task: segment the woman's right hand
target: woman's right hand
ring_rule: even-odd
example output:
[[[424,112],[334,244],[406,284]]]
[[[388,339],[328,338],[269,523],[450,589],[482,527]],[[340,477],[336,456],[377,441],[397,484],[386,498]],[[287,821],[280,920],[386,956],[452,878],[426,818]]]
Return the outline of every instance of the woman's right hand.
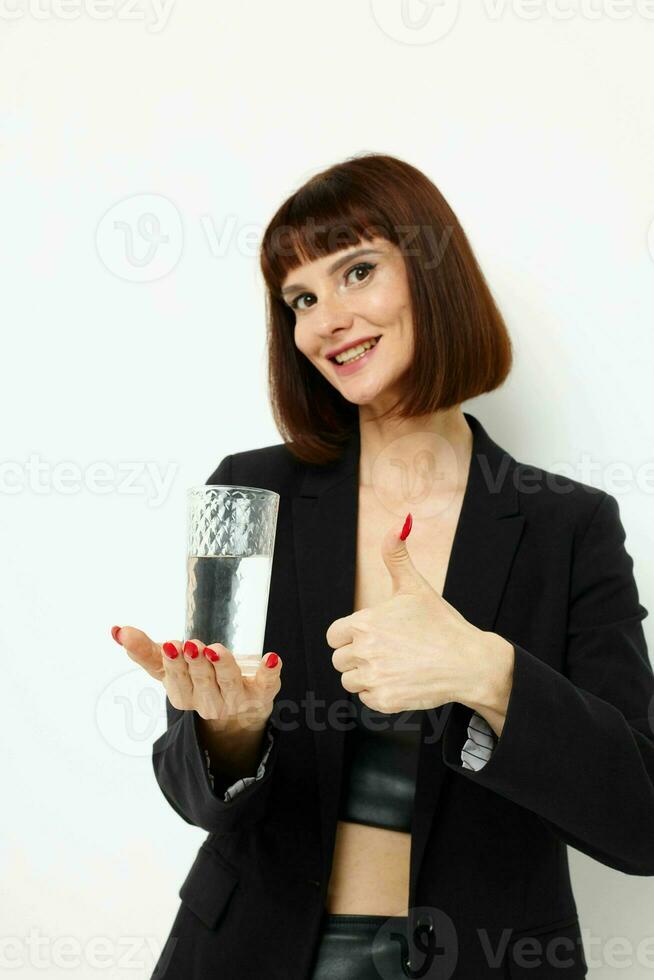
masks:
[[[265,655],[253,676],[244,676],[232,652],[221,643],[212,643],[207,646],[196,638],[183,644],[180,640],[158,644],[144,632],[132,626],[112,627],[112,636],[126,651],[129,657],[164,685],[172,707],[184,710],[195,710],[201,718],[211,722],[213,731],[237,731],[241,729],[262,729],[272,712],[274,698],[280,689],[281,659],[275,654],[269,653]]]

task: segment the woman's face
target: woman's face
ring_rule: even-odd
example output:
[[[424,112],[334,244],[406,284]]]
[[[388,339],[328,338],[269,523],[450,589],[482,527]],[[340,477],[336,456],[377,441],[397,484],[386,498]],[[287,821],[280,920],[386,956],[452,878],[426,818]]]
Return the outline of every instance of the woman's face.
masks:
[[[399,248],[389,241],[378,237],[343,249],[336,253],[298,267],[289,273],[282,285],[283,300],[294,310],[296,319],[294,337],[296,346],[349,402],[382,410],[398,396],[393,387],[411,362],[413,351],[413,325],[404,259]],[[364,356],[342,367],[327,355],[344,347],[350,347],[367,338],[379,338],[373,349]]]

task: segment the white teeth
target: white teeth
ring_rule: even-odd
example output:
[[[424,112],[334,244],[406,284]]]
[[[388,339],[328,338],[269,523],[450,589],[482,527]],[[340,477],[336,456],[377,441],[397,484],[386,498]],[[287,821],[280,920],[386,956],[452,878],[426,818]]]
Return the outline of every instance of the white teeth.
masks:
[[[335,356],[335,360],[339,363],[345,363],[361,355],[367,350],[374,346],[377,342],[377,340],[372,340],[366,341],[355,347],[350,348],[344,352]]]

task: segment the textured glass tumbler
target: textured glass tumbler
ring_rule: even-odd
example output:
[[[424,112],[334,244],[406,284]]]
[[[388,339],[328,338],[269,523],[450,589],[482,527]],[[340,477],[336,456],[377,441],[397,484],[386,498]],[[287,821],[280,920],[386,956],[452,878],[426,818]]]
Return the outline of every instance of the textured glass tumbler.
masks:
[[[187,490],[187,525],[188,531],[186,608],[184,640],[196,638],[206,645],[219,642],[232,652],[244,675],[253,676],[262,658],[279,500],[279,494],[265,489],[239,486],[204,485]]]

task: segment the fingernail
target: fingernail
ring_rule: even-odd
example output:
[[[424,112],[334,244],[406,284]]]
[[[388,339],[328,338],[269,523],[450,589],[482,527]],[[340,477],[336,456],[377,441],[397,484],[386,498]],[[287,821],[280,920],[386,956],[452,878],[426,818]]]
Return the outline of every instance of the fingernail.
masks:
[[[402,530],[400,534],[400,540],[404,541],[408,536],[411,530],[412,526],[412,517],[411,513],[408,513],[403,526]]]
[[[183,652],[188,655],[192,660],[198,657],[199,653],[197,645],[190,641],[186,641],[183,648]]]
[[[178,651],[174,644],[170,642],[165,642],[163,645],[163,650],[166,655],[169,659],[175,659],[178,655]]]
[[[112,626],[111,630],[111,634],[113,638],[116,642],[122,646],[122,643],[120,639],[120,633],[121,627],[117,626]]]
[[[274,668],[277,664],[279,660],[279,656],[275,653],[270,653],[266,661],[266,666],[270,668]]]
[[[204,652],[205,657],[212,662],[216,662],[220,659],[220,655],[212,649],[205,647]]]

